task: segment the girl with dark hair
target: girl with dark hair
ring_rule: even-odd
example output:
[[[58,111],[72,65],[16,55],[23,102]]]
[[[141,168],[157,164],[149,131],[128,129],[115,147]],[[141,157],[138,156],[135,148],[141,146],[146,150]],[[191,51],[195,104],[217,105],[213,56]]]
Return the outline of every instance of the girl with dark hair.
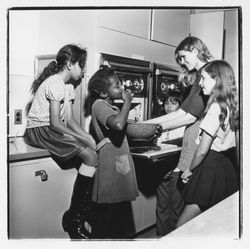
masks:
[[[183,97],[180,91],[174,90],[169,90],[165,96],[164,95],[163,102],[163,108],[166,114],[173,112],[178,110],[183,101]]]
[[[91,237],[90,226],[87,216],[90,207],[89,204],[91,196],[92,179],[96,169],[97,162],[96,145],[94,139],[85,131],[80,126],[76,121],[74,117],[72,107],[75,97],[74,86],[69,82],[72,80],[76,82],[81,80],[84,76],[84,68],[87,55],[87,51],[79,46],[72,44],[68,44],[61,48],[58,53],[55,60],[46,67],[38,78],[34,80],[31,90],[34,95],[30,109],[27,118],[27,127],[25,135],[28,144],[41,148],[46,149],[51,153],[52,157],[62,169],[77,168],[78,172],[74,187],[69,209],[64,213],[62,223],[64,229],[72,239],[79,239]]]
[[[191,163],[187,170],[183,173],[181,177],[186,185],[183,190],[182,194],[186,205],[178,221],[177,226],[178,227],[207,209],[234,193],[238,190],[238,181],[235,169],[230,159],[230,149],[236,146],[235,137],[235,132],[238,127],[238,116],[237,91],[233,71],[231,67],[227,62],[220,60],[216,60],[205,65],[201,72],[201,79],[200,83],[204,95],[209,96],[206,108],[202,116],[202,120],[199,126],[199,135],[196,141],[199,144]]]
[[[97,228],[96,230],[97,238],[123,238],[126,232],[124,230],[129,219],[125,213],[120,209],[128,205],[128,201],[135,200],[139,193],[138,190],[135,170],[126,135],[126,128],[129,110],[130,110],[132,96],[129,90],[124,90],[118,77],[111,68],[103,67],[96,72],[91,78],[88,85],[88,96],[86,102],[88,104],[86,108],[86,115],[91,114],[92,118],[90,126],[90,132],[94,138],[97,144],[98,158],[98,165],[94,180],[93,195],[93,201],[98,202]],[[120,111],[114,104],[115,99],[123,99],[124,103]]]

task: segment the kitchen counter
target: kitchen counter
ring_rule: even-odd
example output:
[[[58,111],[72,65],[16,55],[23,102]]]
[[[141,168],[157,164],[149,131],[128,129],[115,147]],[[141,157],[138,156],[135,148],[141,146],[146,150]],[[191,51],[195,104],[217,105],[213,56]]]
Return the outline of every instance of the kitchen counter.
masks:
[[[18,137],[16,138],[10,138],[9,141],[9,162],[12,162],[25,160],[42,158],[46,157],[50,157],[50,153],[47,150],[34,147],[29,145],[25,143],[24,137]],[[147,159],[151,162],[159,161],[169,155],[176,153],[181,150],[181,147],[175,144],[171,144],[171,140],[169,144],[160,144],[161,149],[158,151],[150,151],[142,153],[131,153],[134,157],[139,158],[143,158]]]
[[[133,152],[131,153],[134,158],[145,159],[146,159],[151,163],[158,162],[166,159],[167,156],[176,154],[180,152],[182,147],[182,137],[178,138],[177,138],[166,141],[159,144],[158,145],[160,148],[160,150],[152,150],[142,153],[137,153]]]
[[[133,157],[147,159],[152,163],[157,162],[163,160],[168,156],[172,154],[175,154],[181,150],[181,147],[173,144],[159,144],[160,150],[152,150],[142,153],[131,153]]]
[[[46,157],[50,157],[50,153],[47,150],[34,147],[29,145],[25,143],[24,138],[25,137],[19,137],[15,138],[10,138],[9,141],[9,162],[12,162],[25,160],[42,158]]]
[[[162,238],[162,239],[177,238],[212,237],[238,239],[239,237],[239,192],[236,193],[227,198],[199,215]]]

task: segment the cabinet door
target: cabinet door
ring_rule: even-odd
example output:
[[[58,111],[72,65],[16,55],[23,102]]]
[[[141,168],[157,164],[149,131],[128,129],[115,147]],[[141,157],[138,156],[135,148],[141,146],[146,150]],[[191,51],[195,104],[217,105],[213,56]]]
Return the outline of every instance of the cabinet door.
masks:
[[[141,195],[139,195],[136,199],[136,200],[131,202],[132,212],[134,225],[135,231],[135,233],[139,233],[138,232],[143,230],[144,229],[143,222],[143,198],[145,198]]]
[[[239,45],[238,24],[238,10],[233,10],[231,11],[225,11],[225,26],[224,24],[225,30],[225,40],[224,55],[224,59],[229,62],[233,69],[235,74],[235,78],[238,83],[238,79],[239,71],[238,65],[239,57]]]
[[[102,27],[105,27],[111,29],[129,34],[147,39],[149,38],[150,22],[151,11],[149,10],[138,10],[133,9],[129,10],[100,10],[98,16],[98,25]],[[108,37],[107,37],[103,39],[108,39]]]
[[[10,165],[9,176],[9,235],[11,239],[24,238],[68,238],[67,234],[63,231],[61,224],[61,219],[64,211],[68,209],[70,201],[73,185],[76,175],[76,169],[62,170],[56,165],[52,159],[41,159],[17,163],[13,163]],[[37,171],[38,172],[42,170],[47,173],[49,179],[42,181],[40,176],[35,176]]]
[[[217,59],[222,59],[223,44],[224,16],[224,12],[211,12],[209,13],[202,13],[194,14],[190,15],[190,32],[192,36],[195,36],[201,39],[206,45],[213,56]]]
[[[154,195],[150,196],[143,196],[143,227],[144,229],[153,225],[156,223],[156,196]]]
[[[188,10],[153,10],[152,27],[151,36],[151,40],[152,40],[167,44],[174,46],[177,46],[189,33],[189,21],[190,11]]]

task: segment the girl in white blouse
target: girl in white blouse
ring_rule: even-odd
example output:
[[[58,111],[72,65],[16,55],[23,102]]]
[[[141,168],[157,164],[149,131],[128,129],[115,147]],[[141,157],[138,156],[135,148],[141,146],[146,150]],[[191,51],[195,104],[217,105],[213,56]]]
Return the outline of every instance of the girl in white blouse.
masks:
[[[232,194],[238,190],[238,181],[234,167],[230,160],[227,151],[231,148],[235,147],[235,132],[238,127],[237,90],[236,88],[233,70],[227,62],[221,60],[217,60],[209,63],[202,69],[200,85],[204,94],[210,96],[199,128],[199,135],[197,139],[198,147],[195,153],[190,166],[181,176],[185,185],[182,194],[185,201],[185,207],[178,221],[177,226],[178,227],[199,214]]]

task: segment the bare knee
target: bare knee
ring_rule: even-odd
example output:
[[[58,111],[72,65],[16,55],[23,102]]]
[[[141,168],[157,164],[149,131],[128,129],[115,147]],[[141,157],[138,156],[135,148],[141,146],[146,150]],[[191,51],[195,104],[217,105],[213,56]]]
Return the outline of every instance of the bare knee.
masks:
[[[201,213],[201,211],[198,205],[194,204],[190,205],[187,205],[185,206],[183,211],[180,216],[176,226],[177,228],[181,226],[182,225],[195,217]]]
[[[96,166],[97,164],[97,155],[96,151],[88,147],[86,148],[80,153],[80,157],[82,158],[84,163],[88,165],[93,166],[91,165]]]

